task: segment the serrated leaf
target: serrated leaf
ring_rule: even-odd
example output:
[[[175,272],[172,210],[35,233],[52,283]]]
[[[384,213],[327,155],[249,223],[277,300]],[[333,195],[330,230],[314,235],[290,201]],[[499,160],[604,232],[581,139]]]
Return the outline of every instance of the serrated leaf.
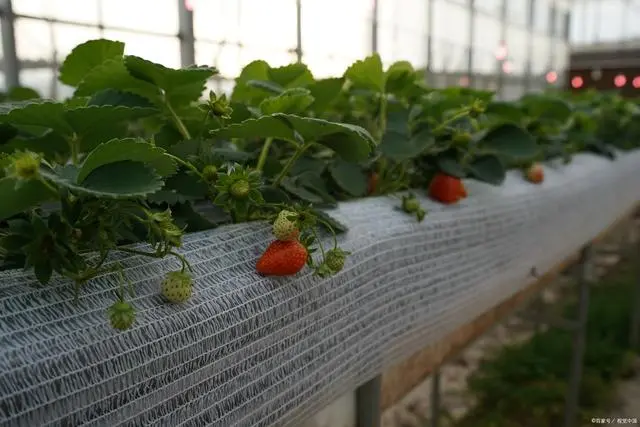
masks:
[[[348,227],[331,216],[325,212],[318,209],[312,208],[311,211],[320,219],[327,223],[332,228],[334,232],[339,233],[343,233],[348,231]],[[326,229],[326,223],[325,225],[321,220],[320,224]]]
[[[91,106],[83,107],[66,110],[65,117],[77,135],[82,136],[96,132],[100,129],[109,128],[120,122],[129,121],[156,114],[158,110],[154,108],[131,107],[107,105],[95,105]]]
[[[458,157],[458,153],[455,149],[451,149],[444,152],[438,154],[435,160],[437,166],[440,171],[448,175],[460,178],[466,178],[466,171],[464,167],[460,162],[460,160]]]
[[[338,159],[329,165],[329,171],[336,184],[342,189],[354,197],[361,197],[365,195],[367,191],[367,176],[359,165],[346,162],[340,159]]]
[[[13,101],[24,101],[34,99],[40,99],[41,97],[38,92],[31,88],[18,86],[11,88],[7,94],[7,99]]]
[[[408,118],[409,112],[405,110],[391,112],[388,116],[388,122],[386,131],[379,146],[380,152],[387,157],[395,161],[403,161],[414,157],[420,154],[435,144],[435,138],[428,127],[424,127],[413,135],[409,135],[408,124]]]
[[[48,131],[42,135],[29,138],[21,137],[16,138],[4,145],[0,147],[0,151],[10,153],[16,150],[28,150],[39,154],[43,154],[46,159],[61,160],[67,160],[70,150],[67,140],[60,134],[52,131]]]
[[[42,171],[43,176],[70,190],[83,194],[99,197],[120,198],[133,198],[144,197],[163,188],[163,181],[152,169],[143,163],[130,161],[121,161],[104,165],[94,170],[79,185],[77,180],[79,169],[72,165],[65,166],[54,171]]]
[[[148,99],[142,96],[126,92],[113,89],[105,89],[96,93],[89,99],[86,105],[91,106],[102,106],[106,105],[117,106],[151,108],[156,109],[153,103]]]
[[[123,59],[112,59],[104,62],[90,71],[77,86],[74,96],[91,96],[103,90],[110,89],[133,93],[151,100],[154,104],[159,105],[161,102],[160,93],[157,87],[152,84],[133,77],[128,71],[124,64]]]
[[[292,114],[298,114],[303,112],[315,101],[308,89],[300,88],[295,88],[291,89],[288,89],[277,96],[266,98],[260,103],[259,107],[263,114],[285,113]]]
[[[305,141],[313,141],[326,146],[334,151],[345,160],[355,162],[366,160],[375,146],[375,139],[364,129],[356,125],[332,122],[320,119],[278,113],[275,114],[245,121],[212,131],[211,135],[222,138],[245,138],[249,139],[271,137],[290,141],[299,144],[299,136]]]
[[[306,188],[294,180],[286,176],[281,183],[281,187],[288,192],[302,200],[310,203],[319,204],[324,202],[323,198],[313,192],[310,191]]]
[[[71,51],[64,61],[60,69],[59,78],[61,82],[71,86],[77,86],[89,72],[106,61],[115,58],[121,58],[124,52],[125,45],[121,42],[102,39],[91,40],[77,46]]]
[[[269,80],[276,83],[284,88],[292,88],[305,86],[314,82],[314,79],[312,74],[306,65],[302,63],[294,63],[274,68],[269,67],[268,72]]]
[[[247,85],[249,81],[269,81],[269,67],[268,63],[262,60],[258,60],[250,63],[245,66],[235,81],[235,85],[231,97],[231,101],[238,103],[249,103],[255,99],[260,100],[269,95],[264,90]]]
[[[212,67],[196,66],[179,69],[172,69],[136,56],[126,56],[124,62],[126,68],[131,75],[138,79],[154,85],[163,90],[166,98],[173,104],[182,104],[197,100],[202,94],[205,88],[205,83],[217,73],[216,69]]]
[[[506,169],[498,157],[491,155],[484,155],[474,158],[474,159],[469,166],[469,170],[472,176],[478,180],[494,185],[500,185],[504,182],[506,175]]]
[[[247,86],[254,88],[260,89],[268,93],[278,95],[284,92],[284,88],[276,83],[264,80],[250,80],[246,82]]]
[[[491,153],[510,158],[514,160],[526,160],[534,157],[540,152],[532,135],[522,128],[514,124],[504,123],[490,129],[482,139],[478,142],[478,146],[482,151]]]
[[[344,78],[329,78],[316,81],[308,86],[306,87],[310,90],[311,94],[314,98],[314,103],[310,106],[313,110],[320,113],[326,111],[338,98],[344,85]]]
[[[355,87],[373,90],[380,93],[384,92],[385,80],[385,75],[380,57],[377,53],[362,60],[357,61],[346,70],[344,77],[351,81]]]
[[[22,101],[0,104],[0,121],[6,123],[10,123],[14,125],[19,125],[36,126],[50,129],[66,135],[70,135],[74,132],[64,117],[65,112],[63,104],[50,101],[31,100],[29,101]]]
[[[391,93],[397,93],[405,91],[409,88],[414,88],[410,85],[416,80],[416,73],[411,63],[404,61],[399,61],[392,64],[386,72],[385,75],[385,91]]]
[[[171,175],[176,172],[176,164],[165,152],[162,148],[155,147],[145,141],[132,138],[118,139],[109,141],[100,145],[88,154],[78,174],[76,183],[83,183],[93,171],[105,165],[116,162],[127,161],[133,161],[142,163],[151,168],[157,174],[162,177]]]
[[[291,169],[291,176],[299,175],[307,172],[311,172],[317,175],[321,175],[324,171],[326,167],[326,162],[323,160],[315,158],[303,156],[295,163]]]
[[[9,177],[0,178],[0,220],[6,219],[12,216],[26,211],[39,205],[44,202],[55,199],[54,195],[42,182],[33,180],[24,183],[16,190],[16,179]]]

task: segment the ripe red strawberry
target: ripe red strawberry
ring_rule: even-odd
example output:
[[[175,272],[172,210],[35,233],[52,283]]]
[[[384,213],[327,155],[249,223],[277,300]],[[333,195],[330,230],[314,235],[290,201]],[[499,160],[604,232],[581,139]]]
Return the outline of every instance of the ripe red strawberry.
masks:
[[[462,182],[459,178],[454,177],[441,173],[437,173],[432,180],[429,186],[428,193],[431,198],[445,204],[452,204],[457,202],[466,195],[466,191]]]
[[[537,163],[535,163],[529,167],[526,172],[526,176],[527,180],[535,184],[538,184],[544,181],[544,171],[541,165]]]
[[[375,172],[372,172],[369,176],[368,180],[367,195],[370,195],[376,192],[378,184],[379,179],[379,175]]]
[[[257,263],[256,268],[258,272],[263,275],[280,276],[287,276],[296,274],[305,266],[308,256],[308,251],[298,240],[286,241],[275,240],[269,245]]]

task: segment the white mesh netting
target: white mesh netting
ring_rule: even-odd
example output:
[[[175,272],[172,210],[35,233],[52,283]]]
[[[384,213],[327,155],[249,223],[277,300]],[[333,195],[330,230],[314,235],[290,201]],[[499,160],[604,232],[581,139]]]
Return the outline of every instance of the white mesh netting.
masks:
[[[123,257],[126,275],[135,283],[138,318],[133,328],[123,333],[111,329],[104,313],[114,299],[116,275],[106,275],[90,282],[82,292],[79,306],[74,306],[71,284],[59,280],[44,288],[30,287],[36,280],[19,270],[0,274],[0,426],[10,426],[232,426],[298,425],[333,400],[429,343],[434,342],[536,280],[529,274],[533,266],[542,274],[603,230],[640,200],[640,151],[619,156],[615,162],[589,155],[577,155],[570,165],[547,167],[545,184],[537,186],[524,182],[518,173],[511,173],[502,187],[468,182],[469,197],[458,205],[446,207],[421,199],[430,212],[423,223],[393,209],[399,202],[387,197],[345,203],[330,213],[350,227],[340,245],[353,252],[343,273],[323,281],[307,273],[288,279],[261,278],[254,271],[256,260],[271,238],[269,224],[242,224],[189,235],[182,251],[194,267],[196,288],[193,299],[180,306],[164,304],[158,292],[162,274],[179,266],[174,260],[152,261],[136,257]]]

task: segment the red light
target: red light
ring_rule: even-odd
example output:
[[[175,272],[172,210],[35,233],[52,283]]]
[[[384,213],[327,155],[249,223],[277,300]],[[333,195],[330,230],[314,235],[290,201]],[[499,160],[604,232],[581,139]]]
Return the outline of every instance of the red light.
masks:
[[[192,12],[193,10],[193,4],[191,0],[184,0],[184,4],[187,11]]]
[[[636,76],[632,81],[632,84],[634,88],[640,88],[640,76]]]
[[[571,82],[571,86],[576,89],[582,87],[584,82],[581,76],[576,76],[572,78]]]
[[[495,55],[496,59],[501,61],[505,59],[506,58],[508,54],[508,50],[506,45],[502,41],[496,50]]]
[[[509,74],[512,72],[512,65],[509,61],[505,61],[502,65],[502,69],[504,73]]]
[[[466,87],[468,86],[470,82],[469,83],[469,78],[466,76],[462,76],[459,80],[459,86]]]
[[[621,74],[618,74],[614,79],[614,83],[616,87],[623,87],[627,82],[627,80],[625,76]]]
[[[551,71],[546,74],[546,81],[550,84],[552,84],[556,82],[558,77],[557,73],[555,71]]]

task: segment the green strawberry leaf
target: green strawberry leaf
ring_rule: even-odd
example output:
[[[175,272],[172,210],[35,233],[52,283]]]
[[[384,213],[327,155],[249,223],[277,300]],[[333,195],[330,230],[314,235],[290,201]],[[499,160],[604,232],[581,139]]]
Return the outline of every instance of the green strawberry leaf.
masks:
[[[385,74],[380,56],[377,53],[362,60],[357,61],[346,70],[344,77],[351,81],[357,88],[373,90],[380,93],[384,92],[385,80]]]
[[[485,114],[491,117],[494,117],[502,121],[507,121],[518,124],[522,122],[526,115],[521,108],[511,103],[507,102],[494,101],[489,104],[488,105],[485,111]]]
[[[455,149],[450,149],[438,154],[436,158],[436,164],[439,170],[444,173],[451,176],[461,178],[465,178],[467,174],[464,166],[460,162],[459,158],[458,153]]]
[[[356,125],[332,122],[320,119],[278,113],[254,119],[250,119],[218,129],[211,131],[211,135],[220,138],[241,138],[250,139],[270,137],[300,143],[300,140],[316,142],[330,148],[345,160],[355,162],[366,160],[375,146],[375,139],[364,129]]]
[[[5,123],[0,123],[0,145],[6,144],[7,142],[19,135],[19,130],[15,127],[9,124]]]
[[[127,160],[106,164],[95,169],[79,184],[77,178],[80,170],[71,164],[51,171],[42,170],[42,175],[60,186],[75,192],[96,197],[119,198],[131,198],[144,197],[162,189],[163,183],[160,177],[155,173],[153,169],[140,162]]]
[[[182,69],[173,69],[141,58],[136,56],[126,56],[124,61],[126,69],[134,77],[145,82],[150,83],[161,89],[164,93],[165,97],[173,104],[185,104],[198,99],[202,94],[205,88],[205,83],[217,73],[216,69],[212,67],[189,67]]]
[[[321,220],[320,224],[326,229],[328,224],[336,234],[338,234],[348,231],[348,227],[337,220],[325,212],[318,209],[312,208],[311,211],[313,214]]]
[[[36,126],[51,129],[62,134],[71,135],[73,130],[65,119],[65,112],[63,104],[50,101],[32,100],[27,101],[20,101],[0,104],[0,122],[18,125]]]
[[[8,92],[7,95],[8,100],[15,101],[24,101],[34,99],[40,99],[41,97],[39,93],[33,89],[19,86],[11,88]]]
[[[257,60],[246,65],[242,70],[240,74],[236,79],[231,97],[231,101],[235,103],[251,103],[255,100],[260,100],[272,93],[280,93],[279,90],[273,92],[268,84],[263,87],[257,87],[247,84],[251,81],[269,82],[269,67],[268,63],[262,60]]]
[[[339,187],[354,197],[361,197],[365,195],[367,191],[367,176],[358,164],[350,163],[338,159],[329,165],[329,171],[333,179]]]
[[[315,204],[320,204],[324,202],[323,198],[319,195],[313,192],[308,189],[300,182],[289,177],[285,177],[280,184],[283,189],[289,193],[295,196],[304,201]]]
[[[506,169],[498,157],[493,155],[483,155],[475,158],[473,160],[469,166],[469,171],[472,177],[478,180],[494,185],[500,185],[504,182],[506,175]]]
[[[274,68],[269,67],[267,74],[269,78],[269,80],[284,88],[292,88],[306,86],[313,83],[314,79],[312,74],[306,65],[302,63],[294,63],[283,66]]]
[[[160,105],[162,101],[160,92],[155,85],[138,79],[132,76],[125,66],[122,58],[108,60],[94,68],[88,73],[78,85],[74,94],[75,97],[86,96],[90,97],[99,92],[109,89],[132,93],[147,98],[155,104]]]
[[[266,92],[276,95],[283,93],[285,89],[279,85],[275,83],[269,81],[261,80],[250,80],[246,82],[247,86],[254,88],[261,89]]]
[[[344,85],[344,78],[329,78],[316,81],[308,86],[307,86],[314,100],[314,101],[310,108],[319,113],[326,111],[337,99],[341,92]]]
[[[399,93],[408,88],[412,88],[411,84],[416,80],[416,74],[412,64],[406,61],[398,61],[391,65],[385,74],[385,91],[389,93]]]
[[[125,44],[121,42],[102,39],[88,41],[75,47],[64,61],[60,69],[59,78],[61,82],[70,86],[77,86],[89,72],[109,59],[122,58],[124,51]]]
[[[533,158],[539,154],[539,149],[535,142],[533,136],[524,129],[514,124],[507,123],[503,123],[488,130],[482,139],[478,142],[478,146],[483,152],[496,154],[502,156],[515,160],[524,160]]]
[[[162,177],[169,176],[175,173],[177,168],[173,159],[167,155],[163,149],[152,145],[143,140],[132,138],[125,139],[115,139],[102,144],[89,153],[78,173],[76,180],[77,183],[83,183],[86,178],[95,170],[105,165],[116,162],[129,161],[133,161],[142,163],[154,170],[155,173]]]
[[[55,200],[53,192],[44,185],[41,181],[33,180],[25,182],[18,188],[16,188],[16,179],[9,177],[0,178],[0,212],[0,220],[3,220],[22,212],[26,212],[46,201]]]
[[[100,129],[109,128],[120,122],[129,121],[149,116],[157,113],[159,111],[154,108],[117,106],[111,105],[95,105],[71,109],[66,111],[65,118],[77,135],[82,136],[92,133],[96,133]]]
[[[70,152],[69,145],[66,139],[59,133],[50,130],[41,135],[32,137],[20,137],[16,138],[4,145],[0,145],[0,151],[10,153],[17,150],[30,151],[44,155],[46,159],[59,159],[64,162],[68,157]]]
[[[279,95],[267,98],[260,103],[259,107],[263,114],[285,113],[294,114],[302,113],[314,102],[314,98],[310,95],[310,91],[308,89],[300,88],[295,88],[291,89],[287,89]]]
[[[112,89],[104,89],[94,94],[89,100],[86,105],[89,106],[103,106],[105,105],[116,106],[151,108],[155,109],[157,108],[146,98],[135,94]]]
[[[410,159],[420,154],[435,144],[436,140],[428,127],[424,127],[413,135],[410,135],[407,125],[409,114],[407,110],[389,112],[386,131],[378,148],[382,154],[393,160],[398,162]]]

